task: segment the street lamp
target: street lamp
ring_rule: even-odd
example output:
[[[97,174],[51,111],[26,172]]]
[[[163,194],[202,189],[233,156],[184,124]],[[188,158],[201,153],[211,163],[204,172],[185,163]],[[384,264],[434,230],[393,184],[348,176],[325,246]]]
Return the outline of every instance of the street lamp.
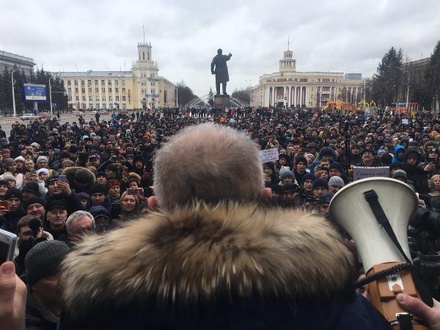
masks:
[[[53,116],[53,111],[52,94],[52,90],[51,81],[52,77],[49,77],[49,82],[48,80],[49,86],[49,90],[50,112],[51,116]]]
[[[253,106],[251,105],[252,99],[251,89],[252,87],[251,80],[245,80],[246,83],[249,83],[248,91],[249,93],[249,106]]]
[[[408,112],[409,110],[409,96],[410,80],[410,71],[408,70],[403,69],[403,68],[398,67],[396,68],[408,74],[407,88],[406,95],[406,108]]]
[[[11,80],[12,94],[13,112],[13,117],[16,117],[16,111],[15,94],[15,89],[14,85],[15,85],[14,77],[14,73],[19,71],[19,69],[17,68],[11,72]]]

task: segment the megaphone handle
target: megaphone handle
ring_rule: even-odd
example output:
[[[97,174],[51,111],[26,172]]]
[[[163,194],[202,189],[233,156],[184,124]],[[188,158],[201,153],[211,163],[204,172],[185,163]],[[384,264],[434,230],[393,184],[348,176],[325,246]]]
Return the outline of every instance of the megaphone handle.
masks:
[[[385,263],[383,264],[375,265],[368,271],[367,276],[371,278],[375,274],[381,274],[381,278],[375,280],[368,284],[370,300],[377,310],[397,329],[405,330],[408,329],[429,329],[427,323],[419,317],[412,316],[397,303],[395,296],[399,293],[405,293],[414,297],[421,298],[413,282],[411,271],[404,270],[397,273],[389,271],[391,268],[398,269],[401,263]],[[404,324],[409,324],[413,327],[405,328]]]

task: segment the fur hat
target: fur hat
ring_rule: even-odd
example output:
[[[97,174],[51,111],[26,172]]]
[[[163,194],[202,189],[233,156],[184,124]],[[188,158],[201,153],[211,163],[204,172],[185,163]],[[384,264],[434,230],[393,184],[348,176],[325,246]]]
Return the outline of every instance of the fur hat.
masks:
[[[64,258],[70,251],[70,249],[65,242],[54,240],[46,240],[35,245],[27,254],[25,258],[26,277],[27,283],[30,287],[35,284],[43,278],[49,275],[51,275],[57,272]]]
[[[74,177],[75,181],[80,182],[78,183],[86,184],[93,181],[92,180],[93,173],[88,170],[83,168],[79,168],[79,169],[75,171]]]
[[[109,170],[114,172],[117,173],[118,171],[118,167],[114,164],[110,164],[112,163],[108,164],[105,168],[105,170]]]
[[[62,163],[62,167],[67,167],[74,166],[75,164],[72,160],[68,159],[64,160]]]

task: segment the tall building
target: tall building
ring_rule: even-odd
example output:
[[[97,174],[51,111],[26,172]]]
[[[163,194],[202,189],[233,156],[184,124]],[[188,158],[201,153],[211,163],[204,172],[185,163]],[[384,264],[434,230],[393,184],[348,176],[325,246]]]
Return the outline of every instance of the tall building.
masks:
[[[138,51],[138,58],[133,64],[131,71],[94,71],[90,70],[86,72],[69,72],[51,73],[55,76],[57,76],[63,81],[69,100],[69,105],[75,109],[147,109],[151,110],[160,107],[176,107],[176,86],[163,77],[159,76],[159,69],[157,63],[153,60],[151,43],[142,42],[137,45]]]
[[[341,72],[300,72],[296,71],[296,59],[293,58],[293,52],[289,49],[284,52],[283,58],[279,62],[279,71],[271,74],[263,74],[259,79],[259,85],[251,89],[251,105],[267,107],[271,106],[302,107],[312,108],[325,106],[328,101],[332,101],[341,100],[347,103],[356,104],[363,99],[364,85],[364,81],[361,73],[351,73],[345,74]]]
[[[6,68],[9,70],[13,69],[15,66],[24,71],[26,75],[30,75],[33,71],[33,67],[35,66],[34,60],[32,58],[26,57],[3,51],[0,51],[0,71],[2,71]]]

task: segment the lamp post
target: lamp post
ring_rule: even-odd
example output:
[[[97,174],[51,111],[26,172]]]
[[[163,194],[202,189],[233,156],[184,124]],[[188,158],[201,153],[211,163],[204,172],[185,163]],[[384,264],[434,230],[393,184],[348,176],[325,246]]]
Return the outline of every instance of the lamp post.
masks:
[[[15,93],[15,89],[14,85],[15,85],[14,77],[14,73],[19,71],[19,69],[16,69],[11,72],[11,80],[12,94],[13,112],[13,117],[16,117],[16,110]]]
[[[50,109],[50,113],[52,117],[53,115],[53,111],[52,94],[52,90],[51,81],[52,77],[49,77],[49,82],[48,80],[49,86],[49,93]]]
[[[409,111],[408,106],[409,108],[409,96],[410,80],[410,73],[409,71],[399,67],[396,68],[398,69],[407,74],[408,74],[407,88],[406,95],[406,107],[407,111]]]
[[[249,83],[248,91],[249,95],[249,105],[251,108],[252,104],[251,106],[252,100],[251,89],[252,87],[251,80],[245,80],[246,83]]]

